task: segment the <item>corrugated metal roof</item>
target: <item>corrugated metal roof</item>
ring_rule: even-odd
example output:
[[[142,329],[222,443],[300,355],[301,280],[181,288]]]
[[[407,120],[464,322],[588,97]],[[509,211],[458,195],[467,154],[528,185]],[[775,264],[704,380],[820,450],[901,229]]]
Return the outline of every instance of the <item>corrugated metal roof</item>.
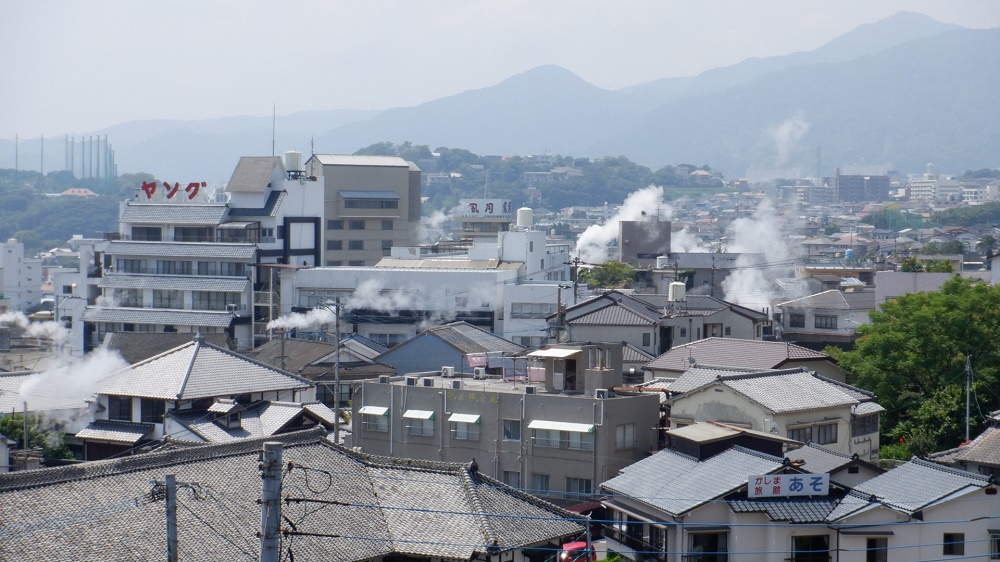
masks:
[[[601,487],[606,491],[627,496],[634,500],[675,516],[682,515],[699,506],[745,486],[749,474],[767,474],[783,468],[783,459],[736,446],[700,462],[696,459],[668,449],[641,460],[623,469],[619,475],[603,483]]]
[[[244,292],[250,283],[247,278],[227,277],[129,274],[112,273],[104,276],[99,283],[100,288],[133,289],[165,289],[218,292]]]
[[[779,367],[788,361],[815,360],[826,360],[834,362],[829,355],[790,343],[729,338],[712,337],[674,347],[647,364],[644,368],[650,370],[684,372],[690,367],[692,358],[696,364],[719,366],[729,366],[748,369],[771,369]]]
[[[136,203],[128,202],[121,215],[119,222],[129,224],[145,224],[218,225],[225,217],[228,209],[225,204],[156,204]]]
[[[239,161],[226,187],[226,192],[253,193],[263,193],[267,188],[276,169],[281,163],[281,158],[276,156],[266,157],[253,157],[243,156]]]
[[[159,257],[220,258],[236,260],[253,260],[256,254],[256,245],[240,243],[208,243],[186,242],[155,242],[111,241],[106,254],[113,256]]]
[[[83,313],[83,320],[89,322],[125,323],[140,324],[157,324],[187,326],[218,327],[229,327],[233,321],[233,315],[226,312],[216,312],[185,310],[161,309],[149,309],[114,307],[88,307]]]
[[[157,356],[138,363],[113,375],[99,385],[97,391],[101,394],[169,399],[192,399],[234,396],[243,394],[307,388],[312,385],[302,378],[259,363],[246,357],[206,343],[195,341],[183,345]]]
[[[311,157],[318,161],[323,165],[346,166],[369,166],[392,167],[402,167],[409,168],[410,165],[403,159],[399,157],[386,156],[351,155],[331,154],[315,154]]]

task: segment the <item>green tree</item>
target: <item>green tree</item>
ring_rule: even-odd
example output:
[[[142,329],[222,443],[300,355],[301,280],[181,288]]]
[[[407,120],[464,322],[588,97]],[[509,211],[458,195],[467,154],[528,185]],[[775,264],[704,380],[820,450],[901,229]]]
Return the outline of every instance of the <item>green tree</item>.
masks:
[[[851,383],[874,392],[879,403],[886,408],[881,421],[883,444],[903,438],[914,455],[957,446],[964,437],[964,391],[966,358],[970,356],[975,376],[972,388],[984,413],[1000,407],[1000,398],[993,390],[1000,380],[1000,351],[996,344],[1000,335],[1000,287],[955,276],[944,284],[939,291],[911,293],[887,301],[870,313],[870,323],[859,327],[860,336],[852,351],[826,349],[851,375]],[[984,422],[978,417],[972,421],[972,430],[976,435]]]
[[[56,426],[50,423],[41,415],[28,415],[28,435],[29,443],[28,448],[42,448],[44,458],[55,459],[71,459],[75,457],[63,441],[62,434]],[[17,441],[17,448],[24,448],[24,414],[13,414],[0,417],[0,434]]]
[[[580,277],[590,288],[599,287],[611,289],[623,288],[634,279],[635,274],[635,270],[631,265],[616,261],[610,261],[589,270],[581,271]]]
[[[992,234],[987,233],[982,236],[976,245],[976,249],[988,263],[995,254],[996,249],[998,245],[998,239]]]

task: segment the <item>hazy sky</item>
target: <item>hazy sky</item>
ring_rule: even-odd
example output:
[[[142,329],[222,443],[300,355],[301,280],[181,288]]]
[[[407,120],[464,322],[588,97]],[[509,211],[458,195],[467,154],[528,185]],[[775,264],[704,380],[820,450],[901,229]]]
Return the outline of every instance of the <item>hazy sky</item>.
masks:
[[[684,76],[747,59],[813,49],[861,24],[873,22],[903,10],[924,13],[941,21],[977,28],[1000,26],[1000,3],[996,0],[764,0],[752,1],[584,0],[282,1],[110,1],[0,0],[0,138],[73,135],[134,119],[199,119],[238,115],[270,115],[274,103],[279,115],[322,109],[380,109],[417,104],[467,90],[485,87],[539,65],[561,65],[596,86],[615,89],[665,77]]]

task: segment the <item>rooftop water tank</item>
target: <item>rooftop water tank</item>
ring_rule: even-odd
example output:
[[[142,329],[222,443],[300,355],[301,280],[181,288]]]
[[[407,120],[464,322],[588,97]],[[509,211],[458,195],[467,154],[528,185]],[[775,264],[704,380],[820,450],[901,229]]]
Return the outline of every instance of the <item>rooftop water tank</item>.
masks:
[[[286,171],[303,171],[301,153],[297,151],[286,151],[283,155],[284,164]]]
[[[533,224],[533,209],[526,207],[522,207],[517,210],[516,221],[516,226],[520,228],[530,228]]]
[[[685,283],[677,281],[669,283],[668,290],[668,300],[671,302],[675,302],[684,301],[686,297],[686,287]]]

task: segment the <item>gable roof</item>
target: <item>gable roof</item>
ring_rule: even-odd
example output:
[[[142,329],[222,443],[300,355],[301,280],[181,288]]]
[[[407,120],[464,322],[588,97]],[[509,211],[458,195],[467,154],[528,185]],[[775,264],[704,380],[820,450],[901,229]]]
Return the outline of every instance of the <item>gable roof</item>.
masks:
[[[786,457],[795,461],[801,460],[805,463],[799,467],[803,470],[813,473],[832,473],[837,472],[852,464],[862,464],[873,471],[881,473],[885,470],[876,465],[860,459],[857,454],[847,455],[810,442],[798,448],[787,452]]]
[[[853,405],[874,399],[874,394],[859,388],[832,380],[805,369],[738,371],[694,368],[685,373],[669,386],[672,393],[689,394],[715,384],[723,384],[771,412],[780,413]]]
[[[682,515],[702,505],[736,490],[747,484],[748,475],[770,473],[783,468],[783,459],[738,446],[734,446],[707,459],[701,461],[669,449],[658,452],[623,469],[619,475],[600,485],[605,491],[626,496],[633,500],[676,516]]]
[[[514,355],[524,352],[526,348],[496,335],[476,327],[464,321],[458,321],[443,325],[432,327],[386,351],[376,358],[380,359],[391,354],[396,350],[411,345],[418,345],[421,339],[429,337],[436,337],[446,344],[464,354],[495,352],[501,352]]]
[[[914,458],[906,463],[860,484],[854,488],[855,494],[847,496],[828,518],[832,521],[849,516],[872,506],[883,505],[911,515],[945,500],[985,487],[989,482],[989,477]]]
[[[1000,466],[1000,427],[994,426],[988,428],[973,440],[959,447],[935,453],[928,456],[929,460],[940,463],[952,465],[962,463],[970,463]]]
[[[283,444],[283,495],[306,502],[282,502],[282,512],[294,525],[282,524],[291,533],[281,544],[304,560],[362,561],[393,555],[468,560],[486,555],[487,546],[496,545],[500,552],[579,535],[584,527],[568,519],[578,516],[511,488],[482,474],[472,463],[468,465],[371,456],[352,452],[325,439],[325,430],[312,430],[265,438]],[[227,443],[172,448],[129,457],[56,468],[0,474],[0,503],[4,504],[5,525],[0,528],[0,559],[92,560],[158,560],[166,550],[165,533],[149,531],[163,528],[164,505],[150,483],[175,473],[177,481],[195,483],[197,493],[179,489],[177,516],[179,559],[232,560],[258,557],[261,509],[257,502],[262,490],[257,458],[265,439],[246,439]]]
[[[125,223],[148,224],[168,224],[218,225],[224,218],[228,210],[226,204],[194,204],[140,203],[128,202],[121,214],[120,222]]]
[[[97,392],[101,394],[153,398],[168,400],[188,400],[273,391],[310,388],[311,384],[305,379],[209,343],[198,337],[194,340],[112,374],[98,385]]]
[[[322,426],[328,430],[332,430],[334,426],[334,412],[320,402],[306,404],[277,401],[264,401],[240,410],[240,428],[230,428],[216,420],[216,416],[209,412],[185,410],[172,412],[167,414],[205,442],[224,442],[236,439],[268,437],[287,431],[288,425],[300,416],[304,416],[313,422]]]
[[[690,368],[692,358],[696,364],[753,369],[770,369],[779,368],[791,361],[834,361],[829,355],[790,343],[728,338],[711,337],[673,347],[643,367],[648,370],[683,372]]]

